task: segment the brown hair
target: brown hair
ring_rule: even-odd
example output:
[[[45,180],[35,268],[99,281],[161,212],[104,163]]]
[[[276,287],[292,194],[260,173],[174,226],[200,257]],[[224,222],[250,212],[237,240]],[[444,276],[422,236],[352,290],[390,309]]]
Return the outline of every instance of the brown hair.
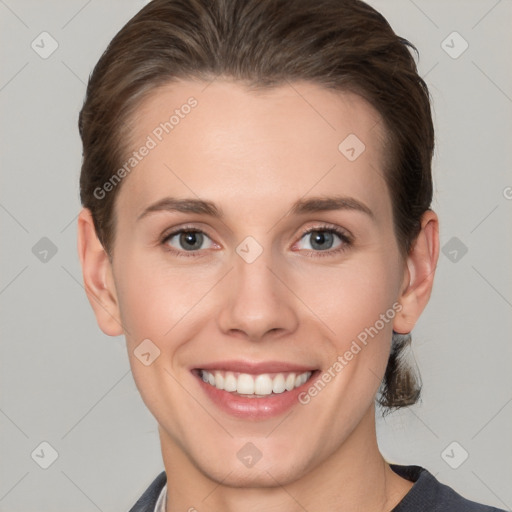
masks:
[[[383,16],[361,0],[153,0],[129,21],[113,39],[95,67],[88,84],[86,96],[79,118],[79,129],[83,144],[83,160],[80,179],[80,195],[83,206],[91,210],[97,234],[107,253],[112,256],[116,224],[114,204],[122,183],[100,197],[97,193],[119,168],[130,150],[131,121],[137,108],[146,97],[158,87],[179,79],[209,80],[222,76],[256,87],[271,87],[294,81],[307,80],[334,90],[353,92],[367,100],[379,113],[383,120],[389,151],[386,155],[385,177],[392,200],[395,233],[402,254],[406,256],[419,232],[421,215],[430,208],[432,197],[431,161],[434,147],[434,132],[427,86],[419,75],[410,49],[417,50],[410,42],[396,35]],[[389,409],[411,405],[418,400],[421,387],[419,376],[401,361],[400,355],[410,339],[393,333],[393,344],[378,402]]]

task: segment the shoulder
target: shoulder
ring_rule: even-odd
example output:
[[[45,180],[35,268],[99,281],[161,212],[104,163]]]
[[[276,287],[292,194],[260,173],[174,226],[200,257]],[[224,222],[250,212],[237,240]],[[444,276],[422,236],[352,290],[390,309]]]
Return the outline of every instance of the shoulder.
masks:
[[[499,509],[472,501],[465,498],[450,487],[440,482],[425,468],[418,466],[403,466],[394,464],[390,464],[391,469],[401,476],[415,483],[410,490],[392,512],[419,512],[423,511],[436,512],[506,512],[502,509]]]
[[[165,485],[167,480],[165,471],[162,471],[153,481],[150,485],[144,492],[142,496],[141,496],[130,510],[129,512],[154,512],[157,501],[160,494]]]

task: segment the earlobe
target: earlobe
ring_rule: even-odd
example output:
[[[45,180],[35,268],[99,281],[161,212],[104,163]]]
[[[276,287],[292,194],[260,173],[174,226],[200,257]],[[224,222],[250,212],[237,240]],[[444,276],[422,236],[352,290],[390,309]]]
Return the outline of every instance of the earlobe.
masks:
[[[124,332],[120,319],[119,307],[112,272],[111,263],[107,254],[97,236],[90,209],[82,208],[78,218],[78,252],[81,265],[84,284],[87,296],[95,314],[99,326],[104,333],[111,336],[119,336]]]
[[[407,259],[402,290],[399,300],[403,310],[395,317],[393,328],[395,332],[405,334],[411,331],[428,302],[431,294],[439,253],[439,232],[437,215],[431,210],[427,210],[423,215],[421,221],[421,230],[412,246]]]

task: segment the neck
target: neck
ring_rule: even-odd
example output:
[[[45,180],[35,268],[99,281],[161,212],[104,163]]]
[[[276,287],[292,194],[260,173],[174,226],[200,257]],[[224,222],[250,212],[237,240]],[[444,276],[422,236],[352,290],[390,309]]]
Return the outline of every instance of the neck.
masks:
[[[274,479],[272,486],[236,487],[224,485],[222,481],[216,481],[201,471],[160,427],[160,435],[164,465],[167,476],[167,501],[166,512],[191,511],[205,512],[217,510],[232,512],[243,510],[248,512],[264,510],[268,511],[293,512],[335,510],[341,512],[357,509],[373,512],[383,512],[391,510],[411,488],[413,484],[394,473],[381,455],[377,443],[374,416],[375,412],[372,404],[360,423],[338,449],[327,458],[308,472],[298,475],[296,480],[284,486]]]

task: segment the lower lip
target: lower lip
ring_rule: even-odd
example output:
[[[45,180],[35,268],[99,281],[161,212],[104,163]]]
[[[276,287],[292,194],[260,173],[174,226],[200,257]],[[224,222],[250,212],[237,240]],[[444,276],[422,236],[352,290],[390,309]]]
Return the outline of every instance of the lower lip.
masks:
[[[201,387],[212,402],[225,412],[231,415],[239,418],[256,420],[257,419],[266,419],[281,415],[299,403],[298,398],[299,394],[309,387],[317,375],[318,371],[315,371],[310,378],[302,385],[292,390],[277,394],[272,394],[264,398],[248,398],[231,393],[217,388],[203,381],[201,377],[195,375]]]

